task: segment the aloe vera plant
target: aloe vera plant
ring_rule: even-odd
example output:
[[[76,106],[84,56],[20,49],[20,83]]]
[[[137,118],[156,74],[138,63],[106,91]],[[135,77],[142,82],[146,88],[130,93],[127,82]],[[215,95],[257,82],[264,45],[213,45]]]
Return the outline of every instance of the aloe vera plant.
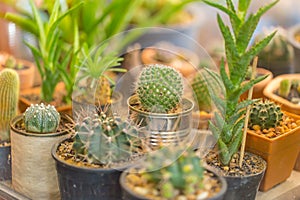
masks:
[[[210,122],[210,127],[214,135],[217,139],[217,144],[220,152],[219,155],[219,159],[223,165],[227,165],[230,163],[232,156],[239,150],[243,136],[243,132],[242,130],[244,126],[246,107],[252,104],[254,100],[250,100],[238,101],[241,94],[250,89],[255,84],[267,77],[263,76],[251,80],[245,84],[242,83],[245,81],[248,67],[252,59],[268,44],[275,34],[275,31],[248,49],[249,43],[260,19],[262,15],[278,2],[278,0],[262,7],[255,13],[248,14],[248,9],[251,1],[247,0],[238,0],[238,6],[235,6],[232,0],[226,0],[226,5],[221,4],[206,0],[204,0],[205,3],[222,11],[228,15],[230,19],[230,27],[226,25],[218,13],[217,19],[219,27],[225,42],[226,59],[228,66],[228,74],[226,71],[224,61],[222,63],[220,67],[220,75],[214,72],[209,70],[208,71],[216,80],[220,80],[223,84],[225,89],[224,94],[225,95],[219,96],[213,93],[212,98],[220,111],[215,113],[215,122]]]

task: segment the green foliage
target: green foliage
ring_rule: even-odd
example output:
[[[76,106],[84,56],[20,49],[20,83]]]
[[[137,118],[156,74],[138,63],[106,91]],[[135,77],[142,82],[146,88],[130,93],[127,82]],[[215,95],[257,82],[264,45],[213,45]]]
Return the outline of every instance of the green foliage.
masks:
[[[154,65],[148,65],[144,67],[138,79],[136,87],[136,92],[143,108],[147,111],[151,112],[162,113],[167,113],[172,110],[176,109],[181,101],[183,93],[183,82],[182,75],[177,71],[173,68],[165,65],[156,64]]]
[[[124,161],[128,161],[132,156],[137,155],[142,152],[142,141],[139,137],[139,130],[135,126],[131,125],[128,121],[124,121],[120,118],[114,115],[110,117],[103,112],[101,112],[99,116],[87,117],[77,124],[75,128],[76,132],[74,138],[73,149],[78,157],[82,157],[83,159],[88,161],[89,163],[98,164],[109,166],[116,163]]]
[[[252,106],[250,112],[249,122],[249,126],[252,127],[255,125],[259,125],[261,128],[261,130],[270,128],[274,128],[279,125],[282,120],[283,114],[281,110],[280,106],[273,102],[268,100],[260,100],[259,102],[255,102]]]
[[[259,77],[244,84],[242,84],[246,77],[248,67],[252,59],[268,44],[275,34],[273,33],[269,35],[248,49],[249,43],[260,19],[260,17],[279,1],[277,0],[271,3],[258,9],[256,13],[248,13],[247,14],[250,2],[249,0],[239,0],[237,8],[235,8],[234,3],[230,0],[226,0],[226,6],[206,0],[204,2],[224,12],[229,16],[231,27],[226,26],[219,14],[217,17],[219,27],[225,42],[226,59],[228,67],[228,73],[226,72],[224,63],[223,61],[220,67],[220,77],[224,85],[226,92],[224,96],[216,96],[212,97],[221,112],[215,113],[216,121],[215,123],[210,123],[211,130],[213,131],[214,136],[218,139],[217,143],[220,150],[219,159],[223,165],[228,165],[230,162],[232,157],[239,149],[242,139],[244,121],[245,107],[251,104],[254,101],[247,101],[239,102],[239,98],[241,94],[251,88],[255,84],[264,79],[266,76]],[[209,74],[214,74],[213,72],[208,70]]]
[[[27,132],[40,133],[55,133],[58,128],[60,121],[60,115],[57,111],[54,106],[50,105],[45,106],[42,102],[41,104],[33,104],[29,107],[26,110],[23,115],[24,122],[25,128]]]
[[[71,8],[64,12],[60,4],[59,0],[55,1],[52,12],[47,20],[44,20],[39,10],[34,3],[33,0],[30,0],[30,7],[33,15],[26,15],[24,16],[19,14],[7,13],[4,18],[16,23],[24,29],[33,32],[37,37],[38,43],[38,47],[33,46],[32,44],[26,43],[26,44],[31,50],[35,60],[40,75],[42,80],[41,91],[41,99],[47,102],[51,102],[53,99],[55,88],[58,82],[62,80],[62,76],[69,77],[73,77],[76,72],[76,68],[72,65],[68,65],[71,61],[72,55],[79,48],[75,41],[73,47],[65,42],[62,37],[60,27],[59,27],[64,18],[69,15],[81,6],[82,6],[82,3],[77,4]],[[72,92],[68,91],[67,101],[70,101]],[[71,90],[69,85],[74,83],[66,83],[66,89]],[[71,31],[77,32],[77,27]],[[71,78],[65,80],[72,81]],[[68,73],[68,76],[64,75]]]
[[[171,199],[176,195],[177,195],[176,190],[185,195],[193,194],[202,187],[203,174],[204,170],[202,166],[200,158],[191,150],[184,150],[167,147],[159,150],[159,151],[149,155],[146,160],[145,165],[145,171],[142,176],[149,182],[161,187],[160,194],[161,197]],[[168,158],[166,160],[166,154]]]
[[[20,84],[19,80],[19,76],[15,70],[6,68],[7,69],[3,69],[0,73],[0,141],[10,141],[10,123],[11,119],[17,115],[18,104],[19,92]]]

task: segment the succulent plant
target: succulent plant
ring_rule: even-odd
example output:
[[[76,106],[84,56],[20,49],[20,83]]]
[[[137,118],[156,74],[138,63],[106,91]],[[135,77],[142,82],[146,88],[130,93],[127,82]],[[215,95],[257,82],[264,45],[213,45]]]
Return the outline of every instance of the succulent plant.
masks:
[[[16,71],[11,69],[5,68],[7,69],[3,69],[0,73],[0,140],[3,141],[9,141],[10,139],[10,128],[9,126],[11,119],[17,115],[18,102],[19,94],[19,90],[20,86],[19,77]]]
[[[29,107],[26,110],[23,115],[24,120],[25,128],[27,132],[40,133],[48,133],[55,132],[58,128],[60,121],[60,115],[57,111],[54,106],[50,105],[45,106],[42,102],[41,104],[33,104]]]
[[[283,79],[280,83],[278,91],[278,94],[283,97],[287,98],[290,92],[292,84],[291,80],[287,79]]]
[[[82,156],[90,163],[96,164],[109,165],[123,161],[128,161],[132,156],[142,152],[142,141],[139,137],[139,133],[138,129],[134,126],[130,124],[130,122],[121,120],[121,118],[115,115],[107,115],[103,112],[101,112],[100,115],[95,114],[92,118],[91,116],[86,117],[79,123],[75,126],[76,133],[74,137],[73,149],[77,156]]]
[[[243,130],[245,119],[244,114],[247,106],[251,105],[254,101],[248,100],[240,101],[240,96],[254,85],[267,77],[265,76],[260,76],[244,84],[249,65],[256,55],[268,44],[275,34],[274,32],[257,42],[249,48],[249,44],[261,16],[276,4],[278,0],[259,8],[256,13],[248,13],[251,1],[247,0],[238,0],[236,6],[232,0],[226,0],[226,5],[210,0],[204,0],[205,3],[218,9],[228,15],[230,19],[229,27],[218,14],[217,18],[218,24],[224,40],[225,44],[226,62],[228,66],[226,70],[224,62],[221,63],[219,75],[211,70],[207,69],[211,76],[221,79],[226,91],[225,95],[215,94],[211,94],[218,111],[214,113],[215,118],[214,122],[210,121],[210,128],[217,139],[218,150],[220,152],[218,157],[222,165],[228,166],[234,154],[236,154],[240,147],[243,139]]]
[[[14,68],[17,64],[17,63],[16,59],[12,56],[8,56],[5,62],[5,67],[10,68]]]
[[[182,99],[183,91],[183,82],[182,75],[177,71],[173,68],[165,65],[156,64],[154,65],[146,65],[143,69],[138,79],[137,84],[136,92],[142,106],[146,111],[152,112],[163,113],[167,113],[177,108]]]
[[[146,164],[145,171],[142,176],[149,182],[161,186],[160,195],[162,198],[171,199],[178,194],[178,190],[185,195],[193,194],[199,189],[204,186],[202,184],[204,170],[201,163],[201,159],[192,151],[188,149],[184,151],[180,149],[170,148],[164,148],[150,155],[146,160]],[[166,155],[169,157],[166,160]]]
[[[250,111],[249,124],[250,127],[253,127],[255,125],[259,125],[261,129],[261,130],[266,129],[273,128],[280,124],[282,120],[283,114],[279,105],[276,104],[276,103],[266,99],[267,100],[261,100],[253,104]]]
[[[193,79],[191,85],[194,92],[195,98],[196,99],[198,103],[198,107],[200,111],[204,111],[209,112],[212,110],[213,102],[210,93],[217,93],[221,92],[221,90],[218,86],[217,82],[205,71],[200,71],[202,72],[197,73]]]

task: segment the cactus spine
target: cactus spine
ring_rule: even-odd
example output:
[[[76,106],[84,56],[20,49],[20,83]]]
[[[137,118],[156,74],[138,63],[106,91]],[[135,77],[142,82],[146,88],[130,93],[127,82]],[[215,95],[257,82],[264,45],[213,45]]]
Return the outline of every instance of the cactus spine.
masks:
[[[204,170],[203,169],[200,158],[191,150],[187,150],[183,152],[181,150],[170,148],[164,148],[159,150],[160,151],[150,155],[146,162],[146,167],[143,176],[147,181],[155,184],[161,186],[160,196],[167,199],[171,199],[178,194],[178,190],[184,195],[194,194],[196,191],[202,187],[203,175]],[[166,155],[168,155],[168,159],[166,159]]]
[[[133,126],[127,121],[122,121],[120,117],[114,116],[108,116],[102,111],[99,116],[89,117],[84,118],[81,123],[78,123],[75,128],[76,130],[75,139],[73,145],[73,149],[77,156],[83,156],[89,163],[106,165],[109,166],[114,163],[122,161],[127,161],[133,155],[141,152],[142,140],[138,137],[139,132],[137,128]]]
[[[167,113],[172,111],[176,109],[181,101],[183,93],[183,84],[182,75],[177,71],[173,68],[168,66],[156,64],[154,65],[148,65],[144,67],[141,73],[137,82],[137,87],[136,92],[143,108],[147,111],[152,112],[163,113]]]
[[[4,69],[4,70],[0,72],[0,140],[3,141],[10,141],[10,129],[9,124],[11,119],[17,115],[18,102],[19,94],[19,86],[20,88],[19,77],[15,70],[9,69]]]
[[[250,111],[249,126],[252,127],[255,125],[259,125],[260,126],[262,130],[274,127],[273,128],[280,124],[282,120],[283,114],[281,110],[280,106],[273,102],[268,100],[260,100],[259,102],[255,102],[252,106],[252,107]]]
[[[40,133],[48,133],[55,132],[58,128],[60,121],[60,115],[57,111],[54,106],[50,105],[45,106],[42,102],[41,104],[33,104],[29,107],[28,107],[23,115],[24,120],[25,128],[27,132]]]

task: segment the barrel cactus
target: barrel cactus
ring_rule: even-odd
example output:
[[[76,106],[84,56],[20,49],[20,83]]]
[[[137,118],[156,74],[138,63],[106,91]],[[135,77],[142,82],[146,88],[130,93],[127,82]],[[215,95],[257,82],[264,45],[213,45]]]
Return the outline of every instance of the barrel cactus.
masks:
[[[221,91],[218,87],[218,86],[217,82],[213,79],[213,77],[209,75],[206,71],[200,71],[202,72],[197,73],[193,79],[191,85],[194,92],[195,99],[196,99],[198,103],[198,107],[200,111],[204,111],[209,112],[212,110],[213,103],[211,97],[211,93],[219,94]]]
[[[26,110],[23,115],[24,122],[26,131],[28,132],[39,133],[50,133],[55,132],[58,128],[60,121],[60,115],[57,111],[54,106],[50,105],[45,106],[42,102],[41,104],[33,104],[29,107]]]
[[[170,148],[164,148],[152,154],[147,158],[146,163],[145,171],[142,177],[144,177],[147,181],[156,185],[159,185],[160,189],[160,196],[165,199],[173,199],[178,193],[177,191],[186,196],[190,194],[194,194],[197,190],[204,186],[202,184],[204,170],[201,163],[201,159],[191,150],[185,150]],[[168,155],[168,159],[166,159],[166,155]]]
[[[291,90],[292,83],[291,80],[287,79],[283,79],[283,81],[282,79],[279,86],[278,93],[279,95],[285,98],[287,98]]]
[[[136,92],[142,106],[146,111],[160,113],[167,113],[172,111],[176,109],[180,103],[182,99],[183,91],[183,82],[182,75],[177,71],[173,68],[165,65],[156,64],[154,65],[146,65],[143,69],[138,79],[137,84]]]
[[[89,163],[105,165],[109,166],[115,163],[123,161],[128,161],[132,155],[136,155],[142,151],[142,141],[139,137],[139,131],[135,126],[131,125],[129,121],[124,121],[119,117],[115,115],[108,115],[101,111],[100,115],[95,115],[92,117],[89,116],[84,118],[81,122],[77,123],[76,128],[75,126],[76,133],[74,137],[73,149],[77,156],[82,156],[86,158]]]
[[[259,101],[254,103],[250,111],[249,124],[250,127],[253,127],[255,125],[259,125],[262,130],[265,129],[273,128],[279,125],[282,120],[283,114],[279,105],[276,104],[276,103],[269,100],[261,100]]]
[[[9,126],[11,119],[17,115],[18,102],[19,94],[19,88],[20,86],[19,77],[16,71],[11,69],[5,69],[0,72],[0,140],[3,141],[9,141],[10,139],[10,128]]]

